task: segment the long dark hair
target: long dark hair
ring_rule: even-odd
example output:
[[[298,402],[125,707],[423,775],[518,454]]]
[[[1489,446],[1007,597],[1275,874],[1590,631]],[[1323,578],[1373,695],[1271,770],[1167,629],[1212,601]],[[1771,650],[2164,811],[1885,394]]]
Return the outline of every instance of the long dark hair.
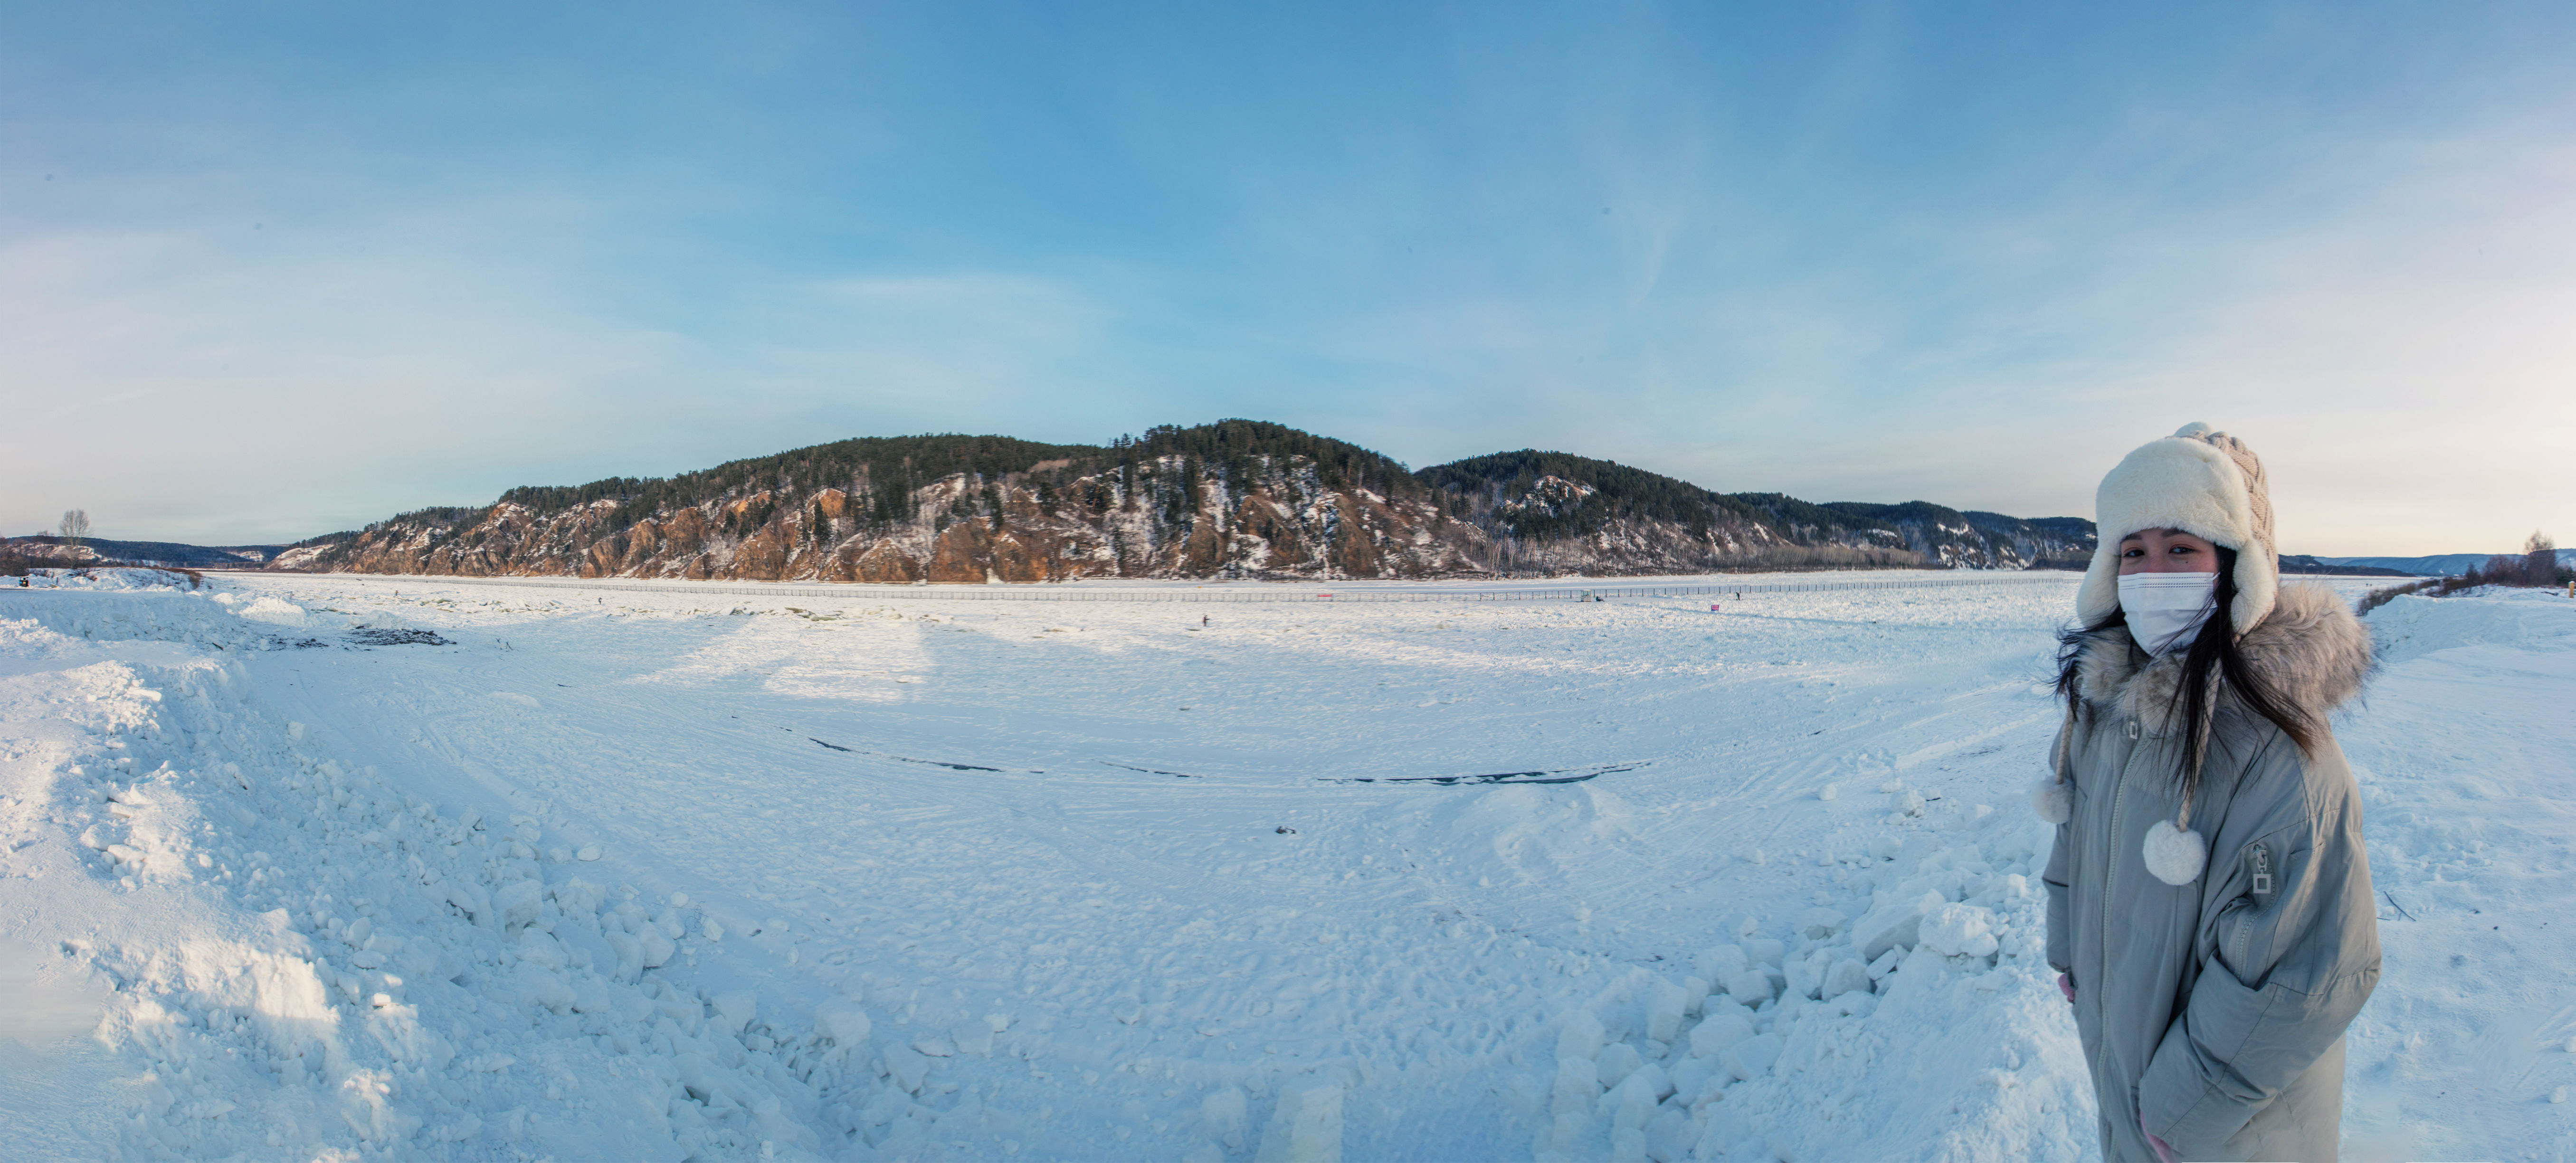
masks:
[[[2244,707],[2274,724],[2306,754],[2313,754],[2318,731],[2310,714],[2284,699],[2248,663],[2240,649],[2231,609],[2238,592],[2234,579],[2237,550],[2215,546],[2218,566],[2206,619],[2183,659],[2181,681],[2176,684],[2168,710],[2179,710],[2186,745],[2175,775],[2186,803],[2199,791],[2220,681]],[[2107,616],[2088,626],[2065,630],[2059,634],[2057,695],[2066,701],[2070,720],[2086,709],[2080,686],[2081,661],[2088,646],[2107,631],[2127,628],[2125,611],[2115,606]],[[2123,631],[2120,646],[2135,649],[2132,638]]]

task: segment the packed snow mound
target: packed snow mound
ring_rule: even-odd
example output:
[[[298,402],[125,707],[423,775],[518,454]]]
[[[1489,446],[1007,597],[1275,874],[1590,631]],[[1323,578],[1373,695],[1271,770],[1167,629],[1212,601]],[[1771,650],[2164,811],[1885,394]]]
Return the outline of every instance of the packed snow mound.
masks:
[[[389,611],[370,611],[347,616],[346,626],[351,630],[407,630],[416,628],[412,623]]]
[[[305,627],[309,620],[308,614],[302,607],[272,596],[261,596],[240,607],[236,613],[245,620],[287,627]]]
[[[2576,850],[2576,818],[2566,795],[2576,727],[2576,604],[2557,592],[2493,588],[2444,598],[2400,597],[2368,618],[2385,651],[2367,703],[2334,727],[2360,787],[2384,968],[2377,988],[2349,1032],[2344,1157],[2576,1159],[2576,1125],[2552,1097],[2576,1081],[2576,1011],[2566,1004],[2563,967],[2576,962],[2566,854]]]
[[[92,569],[30,569],[25,588],[42,589],[73,589],[100,592],[179,589],[186,590],[197,588],[200,583],[186,574],[177,571],[141,568],[96,568]],[[0,583],[16,586],[16,579],[0,579]]]
[[[345,631],[354,641],[375,644],[388,644],[417,641],[444,644],[445,640],[390,611],[376,610],[349,613],[328,609],[321,614],[272,595],[216,593],[210,599],[248,621],[290,628]]]
[[[1748,939],[1705,949],[1680,980],[1639,968],[1591,1005],[1561,1018],[1550,1100],[1553,1125],[1533,1147],[1538,1160],[1625,1159],[1656,1161],[1869,1158],[2074,1158],[2095,1149],[2084,1067],[2071,1040],[2056,1034],[2064,1009],[2045,962],[2045,902],[2038,878],[2052,830],[1979,812],[1959,817],[1962,835],[1921,831],[1845,861],[1850,910],[1820,904],[1792,918],[1786,939],[1752,937],[1760,928],[1748,917],[1739,928]]]
[[[283,644],[277,628],[221,613],[226,595],[196,592],[142,591],[84,594],[71,601],[57,595],[10,597],[15,592],[0,586],[0,624],[15,618],[24,630],[41,629],[66,638],[95,642],[135,641],[178,644],[215,651],[273,650]]]
[[[2444,597],[2402,595],[2374,610],[2364,622],[2372,630],[2378,663],[2388,666],[2464,646],[2499,645],[2555,650],[2576,646],[2576,605],[2560,590],[2489,587]]]
[[[143,1072],[95,1095],[94,1143],[47,1142],[48,1152],[203,1157],[391,1157],[800,1158],[876,1111],[876,1142],[929,1134],[927,1117],[904,1118],[940,1073],[923,1055],[869,1047],[871,1020],[855,999],[826,1003],[819,1022],[789,997],[697,986],[693,969],[724,937],[677,893],[656,899],[602,867],[600,847],[529,814],[444,813],[377,774],[330,758],[306,724],[283,721],[257,698],[240,665],[154,644],[82,642],[21,619],[0,622],[0,736],[46,740],[7,764],[9,805],[45,805],[51,820],[18,820],[0,910],[33,921],[23,936],[114,981],[71,1025]],[[166,599],[161,638],[185,644],[219,632],[214,603]],[[41,918],[107,918],[44,931]]]

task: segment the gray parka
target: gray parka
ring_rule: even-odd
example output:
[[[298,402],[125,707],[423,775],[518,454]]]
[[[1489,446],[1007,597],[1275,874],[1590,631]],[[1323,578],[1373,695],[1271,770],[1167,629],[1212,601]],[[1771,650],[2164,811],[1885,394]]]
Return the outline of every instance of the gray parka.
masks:
[[[2327,713],[2356,695],[2371,666],[2369,635],[2340,599],[2321,585],[2284,586],[2272,613],[2238,641],[2241,652],[2279,698],[2306,711],[2321,733],[2313,755],[2221,689],[2189,826],[2208,840],[2208,860],[2197,880],[2177,887],[2152,876],[2140,853],[2149,827],[2178,816],[2179,713],[2170,709],[2181,671],[2179,651],[2151,660],[2117,627],[2089,636],[2079,661],[2080,698],[2055,750],[2059,780],[2073,791],[2043,879],[2049,893],[2048,960],[2075,982],[2075,1020],[2096,1084],[2105,1159],[2154,1161],[2139,1117],[2183,1159],[2333,1160],[2338,1142],[2345,1030],[2376,984],[2381,962],[2358,794],[2345,759],[2324,728]]]

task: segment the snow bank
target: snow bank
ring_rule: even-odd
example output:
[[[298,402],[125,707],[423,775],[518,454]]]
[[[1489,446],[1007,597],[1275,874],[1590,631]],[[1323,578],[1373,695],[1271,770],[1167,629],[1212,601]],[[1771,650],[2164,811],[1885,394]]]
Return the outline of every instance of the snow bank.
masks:
[[[2576,1158],[2576,1123],[2555,1097],[2576,1082],[2576,1009],[2569,1005],[2564,967],[2576,961],[2576,926],[2569,925],[2568,854],[2576,851],[2576,814],[2567,795],[2576,727],[2576,602],[2541,591],[2498,588],[2442,598],[2400,597],[2367,618],[2384,651],[2366,703],[2334,723],[2361,789],[2383,958],[2381,981],[2349,1033],[2344,1150],[2347,1158]]]
[[[2402,595],[2377,608],[2364,621],[2373,634],[2378,662],[2385,668],[2456,647],[2495,644],[2568,648],[2572,624],[2566,615],[2572,605],[2561,590],[2484,587],[2478,590],[2442,597]]]
[[[95,592],[112,592],[146,590],[189,590],[198,588],[200,583],[186,574],[174,571],[139,568],[54,569],[31,569],[26,577],[28,589],[65,589]],[[17,586],[17,579],[0,579],[0,587]]]
[[[306,611],[300,607],[272,596],[261,596],[245,604],[235,612],[244,620],[288,627],[304,627],[308,622]]]
[[[1563,1018],[1549,1100],[1553,1123],[1533,1147],[1540,1160],[1800,1160],[1878,1157],[2077,1157],[2096,1149],[2085,1073],[2045,960],[2045,903],[2035,878],[2050,839],[2046,826],[1973,814],[1949,836],[1923,831],[1847,862],[1840,879],[1850,896],[1796,915],[1783,937],[1760,938],[1750,917],[1739,926],[1747,939],[1702,950],[1681,980],[1640,970],[1594,1003]]]
[[[680,896],[660,901],[601,873],[595,846],[571,856],[538,818],[450,814],[324,752],[300,723],[288,723],[253,697],[239,665],[189,648],[239,642],[239,622],[215,603],[174,595],[152,603],[90,602],[36,619],[0,620],[0,734],[48,741],[6,763],[12,841],[0,879],[0,914],[19,918],[13,937],[99,970],[114,987],[83,1021],[126,1067],[115,1116],[87,1128],[118,1151],[157,1156],[550,1155],[644,1160],[808,1155],[824,1145],[923,1143],[934,1122],[912,1102],[939,1072],[897,1046],[877,1054],[861,1003],[842,998],[813,1016],[751,991],[709,995],[690,970],[717,935]]]
[[[224,613],[231,595],[204,591],[172,593],[124,592],[89,594],[12,595],[0,587],[0,619],[14,619],[68,638],[82,640],[164,642],[215,652],[273,649],[285,644],[272,629]]]

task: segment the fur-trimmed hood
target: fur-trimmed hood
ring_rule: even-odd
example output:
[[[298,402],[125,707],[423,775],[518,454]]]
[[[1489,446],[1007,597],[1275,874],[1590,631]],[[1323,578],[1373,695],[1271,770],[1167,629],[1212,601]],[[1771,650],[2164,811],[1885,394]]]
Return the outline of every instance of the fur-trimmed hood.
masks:
[[[2371,638],[2344,602],[2325,586],[2309,583],[2281,588],[2271,614],[2237,639],[2239,654],[2279,702],[2322,730],[2329,714],[2357,695],[2373,667]],[[2184,677],[2185,651],[2175,650],[2153,658],[2137,646],[2126,625],[2088,632],[2077,659],[2076,684],[2080,706],[2070,705],[2052,764],[2054,774],[2032,790],[2034,811],[2046,822],[2064,824],[2072,812],[2072,790],[2064,782],[2079,720],[2135,722],[2138,732],[2159,738],[2179,734],[2185,709],[2175,697]],[[2149,870],[2168,885],[2182,885],[2197,879],[2205,865],[2206,847],[2200,833],[2190,830],[2191,797],[2183,796],[2174,819],[2157,823],[2144,837],[2142,855]],[[2213,710],[2198,738],[2179,741],[2195,770],[2222,716],[2258,730],[2271,726],[2254,718],[2219,675],[2208,688]]]
[[[2359,693],[2373,666],[2371,637],[2347,605],[2324,584],[2302,583],[2282,587],[2270,616],[2239,639],[2239,649],[2247,664],[2281,701],[2318,723]],[[2078,662],[2078,691],[2096,714],[2136,718],[2145,732],[2167,734],[2182,710],[2174,697],[2182,677],[2183,650],[2150,659],[2123,625],[2089,633]],[[2233,701],[2222,678],[2216,684],[2222,704]]]

